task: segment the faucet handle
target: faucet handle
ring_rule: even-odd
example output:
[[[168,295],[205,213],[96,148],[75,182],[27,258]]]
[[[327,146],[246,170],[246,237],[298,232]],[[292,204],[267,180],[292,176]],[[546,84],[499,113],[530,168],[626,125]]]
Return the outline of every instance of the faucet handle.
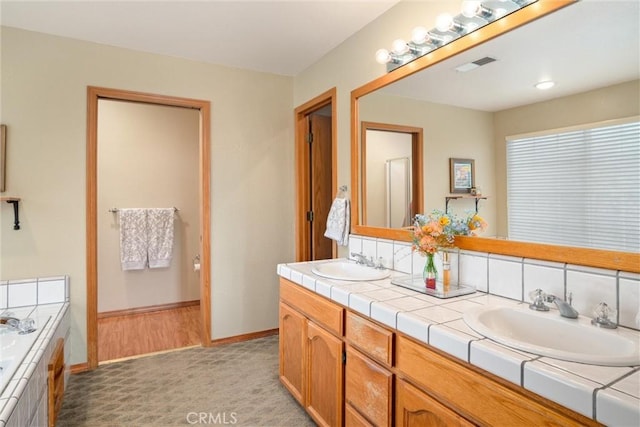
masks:
[[[545,306],[545,301],[547,301],[547,294],[539,288],[529,292],[529,296],[532,302],[529,306],[530,309],[538,311],[549,311],[549,307]]]
[[[591,324],[596,326],[605,328],[609,329],[613,329],[617,328],[617,323],[610,319],[610,316],[616,316],[616,310],[610,308],[605,302],[600,302],[595,308],[593,312],[595,318],[591,319]]]

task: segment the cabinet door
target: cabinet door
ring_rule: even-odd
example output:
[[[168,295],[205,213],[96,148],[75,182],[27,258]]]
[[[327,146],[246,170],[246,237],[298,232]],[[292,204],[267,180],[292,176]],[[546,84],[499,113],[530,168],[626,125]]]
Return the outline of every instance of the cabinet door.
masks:
[[[363,354],[347,345],[347,360],[345,370],[345,402],[353,406],[358,412],[366,417],[371,424],[379,427],[392,425],[392,388],[393,374],[376,363]]]
[[[342,341],[311,321],[307,323],[307,337],[306,406],[308,412],[320,426],[342,426],[343,391],[343,345]]]
[[[474,425],[458,415],[454,412],[433,399],[418,389],[403,380],[398,379],[396,382],[396,426],[401,427],[451,427],[456,426],[465,427],[469,427]]]
[[[306,329],[307,319],[296,311],[292,309],[286,304],[280,303],[279,326],[279,370],[280,380],[298,402],[304,405],[304,368],[303,368],[306,339]]]
[[[349,404],[345,404],[345,412],[344,416],[345,420],[345,427],[375,427],[361,415]]]

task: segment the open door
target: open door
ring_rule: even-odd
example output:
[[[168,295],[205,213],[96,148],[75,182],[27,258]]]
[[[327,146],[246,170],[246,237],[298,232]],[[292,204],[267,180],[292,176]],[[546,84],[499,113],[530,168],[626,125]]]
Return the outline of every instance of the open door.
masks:
[[[335,145],[336,131],[336,89],[334,88],[295,109],[296,131],[295,149],[296,153],[296,261],[306,261],[332,258],[336,253],[336,244],[324,236],[326,222],[333,198],[337,192],[336,163],[336,149]]]

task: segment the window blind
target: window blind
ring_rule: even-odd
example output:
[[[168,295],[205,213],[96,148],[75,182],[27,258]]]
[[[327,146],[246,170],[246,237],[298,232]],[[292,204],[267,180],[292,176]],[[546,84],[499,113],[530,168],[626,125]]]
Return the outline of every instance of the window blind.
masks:
[[[631,252],[640,252],[640,123],[636,118],[634,122],[599,125],[583,129],[507,138],[507,185],[508,229],[509,239]]]

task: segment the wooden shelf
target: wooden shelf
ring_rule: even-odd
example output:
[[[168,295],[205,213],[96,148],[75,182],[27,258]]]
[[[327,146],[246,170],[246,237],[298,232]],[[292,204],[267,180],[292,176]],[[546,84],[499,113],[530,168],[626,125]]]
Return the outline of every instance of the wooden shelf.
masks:
[[[13,205],[14,215],[14,230],[20,230],[19,215],[19,203],[21,199],[17,197],[0,197],[0,202],[6,202]]]
[[[448,212],[448,208],[449,202],[452,200],[463,199],[474,199],[475,201],[475,212],[478,213],[478,204],[479,200],[485,200],[489,197],[488,196],[480,195],[473,195],[467,194],[453,195],[454,194],[445,197],[445,212],[449,213]]]

